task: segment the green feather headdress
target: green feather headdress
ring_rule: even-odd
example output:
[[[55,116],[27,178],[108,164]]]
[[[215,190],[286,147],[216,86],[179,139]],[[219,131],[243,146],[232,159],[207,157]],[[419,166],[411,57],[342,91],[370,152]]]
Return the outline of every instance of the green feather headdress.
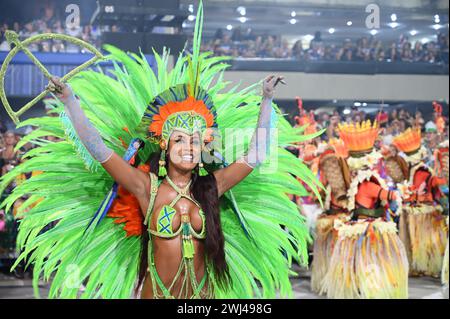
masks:
[[[202,65],[202,58],[200,54],[203,20],[203,4],[200,0],[195,28],[192,54],[189,54],[184,58],[187,65],[187,83],[170,88],[157,96],[149,104],[144,113],[140,126],[142,131],[147,131],[149,138],[153,141],[163,140],[166,146],[173,131],[176,130],[191,134],[195,132],[199,132],[203,138],[206,138],[206,128],[217,127],[216,118],[217,114],[212,99],[200,85]]]

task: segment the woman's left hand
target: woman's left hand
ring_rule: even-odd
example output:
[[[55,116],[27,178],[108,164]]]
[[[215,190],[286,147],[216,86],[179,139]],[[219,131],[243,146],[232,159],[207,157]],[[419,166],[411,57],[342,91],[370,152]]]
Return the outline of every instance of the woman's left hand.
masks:
[[[271,75],[264,80],[263,85],[263,95],[265,98],[272,99],[273,97],[276,85],[280,82],[283,84],[287,84],[284,81],[284,77],[280,76]]]

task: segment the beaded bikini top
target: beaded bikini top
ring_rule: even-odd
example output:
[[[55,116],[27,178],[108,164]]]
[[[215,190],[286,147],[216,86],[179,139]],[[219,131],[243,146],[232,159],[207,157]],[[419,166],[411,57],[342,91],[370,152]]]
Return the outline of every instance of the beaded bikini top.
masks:
[[[177,192],[177,196],[172,201],[169,205],[164,205],[158,214],[156,230],[152,229],[149,223],[152,217],[152,212],[156,196],[160,183],[161,183],[153,173],[150,173],[151,179],[151,192],[150,201],[146,216],[145,223],[148,227],[149,232],[153,235],[162,238],[174,238],[181,234],[182,234],[183,244],[183,256],[186,258],[192,258],[194,254],[194,249],[192,240],[192,236],[198,239],[204,239],[206,230],[205,223],[205,216],[199,203],[190,196],[189,190],[191,185],[191,180],[182,190],[166,175],[166,179],[170,186]],[[173,219],[178,211],[173,207],[181,198],[185,198],[193,202],[199,209],[199,214],[202,220],[202,229],[200,233],[197,233],[193,228],[190,221],[190,217],[187,211],[183,212],[180,212],[181,218],[181,225],[178,230],[173,230]]]

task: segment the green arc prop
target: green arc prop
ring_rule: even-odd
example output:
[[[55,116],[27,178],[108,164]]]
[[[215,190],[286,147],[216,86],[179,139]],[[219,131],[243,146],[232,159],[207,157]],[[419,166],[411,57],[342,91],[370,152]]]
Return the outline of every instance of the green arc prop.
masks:
[[[94,57],[72,70],[61,78],[62,83],[66,82],[78,73],[100,60],[106,59],[95,47],[88,43],[77,38],[68,35],[48,33],[31,37],[21,42],[17,34],[13,31],[8,30],[5,35],[7,40],[10,45],[14,44],[16,46],[9,52],[2,65],[0,71],[0,98],[8,114],[16,125],[20,122],[19,117],[47,95],[50,91],[46,89],[16,112],[11,107],[7,99],[4,85],[6,73],[8,67],[13,58],[19,51],[23,51],[30,59],[43,73],[46,78],[50,80],[52,76],[40,61],[33,55],[31,51],[27,48],[30,44],[47,40],[57,40],[66,41],[72,43],[88,50],[94,54]]]

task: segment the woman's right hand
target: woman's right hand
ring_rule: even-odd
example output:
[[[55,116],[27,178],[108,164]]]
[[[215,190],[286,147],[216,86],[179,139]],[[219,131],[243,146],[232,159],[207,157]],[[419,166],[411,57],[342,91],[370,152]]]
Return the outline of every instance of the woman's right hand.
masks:
[[[56,97],[63,101],[67,101],[69,99],[74,96],[72,90],[69,85],[63,83],[59,77],[51,77],[51,78],[47,87],[48,89],[56,95]]]

